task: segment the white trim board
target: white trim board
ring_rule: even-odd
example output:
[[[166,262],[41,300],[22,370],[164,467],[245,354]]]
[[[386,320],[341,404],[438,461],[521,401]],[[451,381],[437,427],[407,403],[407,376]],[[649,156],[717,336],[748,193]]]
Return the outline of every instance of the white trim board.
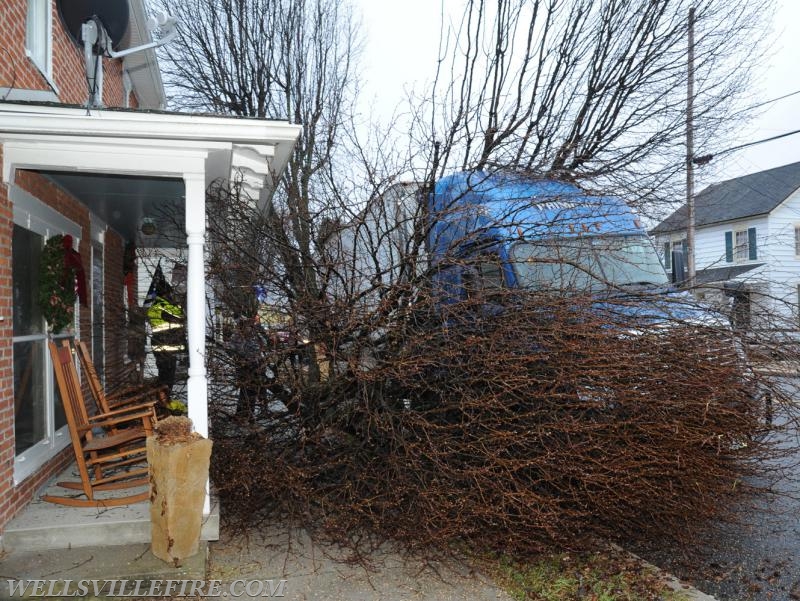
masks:
[[[13,206],[13,222],[41,235],[48,237],[57,233],[71,234],[77,243],[82,237],[82,231],[80,226],[67,218],[25,190],[15,184],[8,184],[8,197]]]

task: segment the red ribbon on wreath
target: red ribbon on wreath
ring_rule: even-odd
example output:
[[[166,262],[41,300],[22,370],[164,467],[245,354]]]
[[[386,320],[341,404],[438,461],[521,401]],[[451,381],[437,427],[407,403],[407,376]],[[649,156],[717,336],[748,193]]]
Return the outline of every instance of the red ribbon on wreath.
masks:
[[[73,237],[68,234],[63,236],[62,242],[64,250],[64,277],[67,282],[73,269],[74,271],[78,298],[82,306],[88,306],[88,300],[85,273],[81,257],[79,252],[73,249]]]

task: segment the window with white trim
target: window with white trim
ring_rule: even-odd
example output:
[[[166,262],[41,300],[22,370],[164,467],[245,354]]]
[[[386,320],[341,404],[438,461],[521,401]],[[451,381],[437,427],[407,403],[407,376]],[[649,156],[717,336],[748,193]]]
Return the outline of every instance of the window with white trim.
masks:
[[[725,232],[725,258],[726,262],[740,262],[757,260],[758,256],[757,241],[757,230],[754,226],[746,229]]]
[[[748,239],[747,230],[735,231],[734,252],[734,257],[735,261],[743,261],[748,259]]]
[[[69,436],[62,404],[54,383],[52,365],[47,347],[48,337],[46,324],[38,305],[39,277],[41,254],[45,241],[52,235],[68,233],[77,239],[80,235],[81,228],[20,188],[12,185],[8,190],[13,206],[12,269],[13,301],[13,328],[12,337],[14,393],[14,425],[15,447],[14,480],[17,484],[32,474],[69,443]],[[71,331],[53,334],[52,339],[57,340],[74,336]],[[72,329],[77,331],[77,318]]]
[[[663,242],[664,266],[666,271],[672,271],[672,250],[681,250],[682,254],[684,270],[688,269],[688,242],[686,238]]]
[[[48,80],[52,79],[52,25],[51,4],[50,0],[27,0],[26,31],[26,53]]]

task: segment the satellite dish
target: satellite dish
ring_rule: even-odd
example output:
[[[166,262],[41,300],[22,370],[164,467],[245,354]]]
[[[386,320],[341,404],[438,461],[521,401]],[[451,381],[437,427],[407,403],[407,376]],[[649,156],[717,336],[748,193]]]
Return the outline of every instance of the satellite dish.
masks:
[[[102,56],[117,59],[136,53],[163,46],[178,36],[178,20],[163,13],[156,18],[148,19],[147,28],[156,39],[138,46],[121,50],[114,50],[120,45],[128,30],[130,14],[128,0],[57,0],[58,11],[62,22],[69,34],[78,45],[83,47],[87,83],[89,90],[88,107],[101,107],[103,95],[103,71]]]
[[[128,0],[57,0],[58,10],[61,20],[71,37],[79,46],[83,46],[82,24],[96,17],[100,21],[113,47],[117,48],[125,35],[129,22],[129,9]]]

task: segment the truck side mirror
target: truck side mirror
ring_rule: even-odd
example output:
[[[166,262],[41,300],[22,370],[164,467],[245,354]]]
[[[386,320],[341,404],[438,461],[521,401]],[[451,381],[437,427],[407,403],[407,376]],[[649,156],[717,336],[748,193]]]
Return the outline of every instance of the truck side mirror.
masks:
[[[686,279],[683,253],[682,249],[673,249],[671,253],[672,276],[671,280],[673,284],[678,285],[682,284]]]

